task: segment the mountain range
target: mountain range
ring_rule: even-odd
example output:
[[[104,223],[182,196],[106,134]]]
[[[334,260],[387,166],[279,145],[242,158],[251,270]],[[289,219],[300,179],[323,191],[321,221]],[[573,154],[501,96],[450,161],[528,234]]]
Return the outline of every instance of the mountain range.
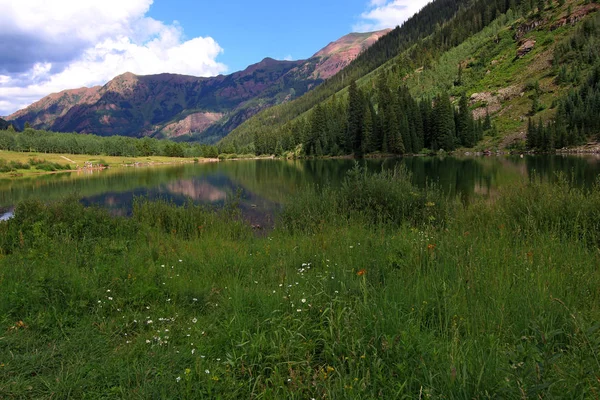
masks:
[[[126,136],[189,139],[210,143],[216,142],[253,115],[266,108],[293,100],[320,84],[343,69],[359,55],[391,30],[367,33],[351,33],[328,45],[307,60],[283,61],[266,58],[242,71],[227,75],[205,78],[167,73],[155,75],[141,76],[128,72],[118,76],[102,86],[74,89],[52,94],[7,117],[8,121],[21,129],[27,121],[33,128],[64,132],[92,133],[103,136],[121,135]]]

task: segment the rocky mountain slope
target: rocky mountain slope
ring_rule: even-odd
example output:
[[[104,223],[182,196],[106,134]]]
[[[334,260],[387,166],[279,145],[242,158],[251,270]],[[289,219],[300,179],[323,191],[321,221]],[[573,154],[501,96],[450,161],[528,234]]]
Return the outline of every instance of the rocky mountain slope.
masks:
[[[384,31],[360,34],[350,34],[330,44],[308,60],[290,61],[280,61],[268,58],[243,70],[229,75],[205,78],[172,74],[141,76],[129,73],[118,76],[103,86],[68,90],[50,95],[19,111],[6,118],[20,128],[27,122],[34,128],[68,132],[92,133],[105,136],[116,135],[196,139],[206,142],[215,142],[250,117],[267,107],[289,101],[302,95],[345,67],[360,54],[388,32]]]

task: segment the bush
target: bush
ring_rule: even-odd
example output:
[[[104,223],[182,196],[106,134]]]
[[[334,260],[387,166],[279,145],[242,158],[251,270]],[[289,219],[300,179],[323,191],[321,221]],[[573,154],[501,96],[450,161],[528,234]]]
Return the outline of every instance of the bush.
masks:
[[[47,171],[49,172],[63,170],[69,170],[73,168],[68,164],[62,165],[58,163],[54,163],[43,159],[30,158],[29,162],[30,166],[32,166],[39,170]]]
[[[453,206],[453,202],[442,195],[441,191],[433,185],[429,185],[422,189],[412,185],[412,176],[405,167],[398,167],[393,170],[372,174],[357,164],[346,176],[341,188],[337,189],[315,187],[297,196],[284,210],[280,217],[281,226],[290,230],[311,231],[326,222],[342,222],[357,218],[368,224],[391,224],[397,226],[407,223],[414,225],[443,225],[448,217]]]

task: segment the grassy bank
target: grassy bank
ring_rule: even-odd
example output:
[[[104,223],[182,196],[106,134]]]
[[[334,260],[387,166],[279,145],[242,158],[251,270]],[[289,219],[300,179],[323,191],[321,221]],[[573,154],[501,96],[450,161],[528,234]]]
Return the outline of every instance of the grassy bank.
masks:
[[[140,165],[171,164],[189,163],[197,161],[202,162],[214,161],[213,159],[191,158],[158,156],[138,157],[110,156],[103,156],[79,154],[54,154],[5,151],[0,151],[0,164],[4,164],[15,167],[5,171],[0,170],[0,177],[17,176],[27,176],[59,171],[76,170],[83,167],[88,163],[92,164],[94,168],[98,168],[102,166],[113,168]],[[61,166],[53,169],[47,168],[45,169],[31,163],[31,159],[41,161],[47,164]]]
[[[598,244],[600,239],[600,187],[585,192],[564,181],[554,186],[534,183],[507,189],[492,203],[484,201],[467,206],[442,196],[436,188],[416,189],[404,170],[373,175],[354,169],[340,189],[322,188],[299,195],[279,218],[279,226],[266,237],[257,237],[241,219],[234,203],[219,211],[139,201],[131,219],[114,218],[99,209],[81,207],[74,198],[52,205],[31,202],[18,205],[14,219],[0,224],[0,398],[351,398],[596,398],[600,393],[600,281]]]

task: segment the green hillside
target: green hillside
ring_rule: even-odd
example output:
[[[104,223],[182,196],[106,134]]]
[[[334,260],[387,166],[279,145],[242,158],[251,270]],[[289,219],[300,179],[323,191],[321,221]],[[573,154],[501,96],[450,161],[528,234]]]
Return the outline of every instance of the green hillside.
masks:
[[[257,153],[300,152],[306,155],[336,155],[367,152],[416,153],[425,148],[432,150],[453,150],[457,148],[494,149],[506,148],[550,150],[584,143],[600,133],[600,127],[595,116],[600,111],[599,78],[591,72],[598,64],[600,21],[598,3],[587,1],[502,2],[486,0],[462,3],[438,0],[433,2],[414,17],[382,39],[347,68],[315,90],[295,101],[266,110],[244,123],[222,141],[225,146],[254,146]],[[356,91],[351,102],[347,88],[356,80]]]

